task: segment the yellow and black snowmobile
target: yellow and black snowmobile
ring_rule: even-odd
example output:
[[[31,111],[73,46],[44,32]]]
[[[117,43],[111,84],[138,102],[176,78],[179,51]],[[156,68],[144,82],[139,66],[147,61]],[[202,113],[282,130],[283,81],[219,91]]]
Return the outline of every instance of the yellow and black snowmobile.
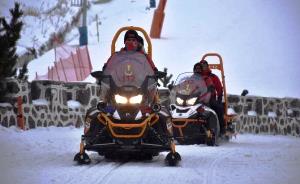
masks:
[[[166,73],[154,70],[148,60],[151,59],[152,51],[150,39],[147,34],[142,28],[129,26],[119,29],[115,35],[112,43],[111,56],[103,71],[97,71],[90,74],[96,78],[101,87],[101,94],[102,98],[96,108],[90,109],[86,116],[84,135],[82,135],[82,140],[80,144],[80,152],[75,155],[74,160],[81,164],[89,164],[91,161],[85,150],[94,151],[107,158],[111,159],[128,158],[135,158],[151,160],[153,156],[157,156],[160,152],[169,151],[165,159],[167,164],[173,166],[177,164],[181,159],[180,155],[175,150],[175,145],[171,135],[170,124],[168,130],[167,121],[167,113],[163,112],[157,98],[157,80],[165,76]],[[148,56],[144,52],[130,51],[126,51],[115,52],[115,45],[120,33],[129,30],[134,30],[142,33],[148,44]]]

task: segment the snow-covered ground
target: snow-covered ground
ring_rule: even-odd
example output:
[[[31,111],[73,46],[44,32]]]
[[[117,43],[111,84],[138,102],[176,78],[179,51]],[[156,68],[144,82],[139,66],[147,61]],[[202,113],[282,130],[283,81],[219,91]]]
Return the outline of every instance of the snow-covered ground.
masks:
[[[164,160],[166,153],[162,153],[151,161],[138,161],[116,162],[107,160],[93,152],[88,152],[92,159],[91,165],[87,165],[80,166],[73,162],[74,153],[78,152],[80,139],[83,130],[72,127],[57,128],[59,127],[38,128],[26,131],[20,131],[14,127],[8,128],[0,127],[0,143],[1,147],[0,156],[0,183],[11,184],[21,183],[24,184],[34,184],[41,183],[45,184],[88,183],[140,183],[149,183],[175,184],[187,183],[204,184],[208,183],[233,184],[280,184],[284,183],[289,184],[298,184],[300,180],[299,170],[300,168],[300,139],[296,137],[263,135],[239,135],[228,143],[224,143],[217,147],[208,147],[204,145],[199,145],[177,146],[177,151],[182,155],[182,160],[179,166],[175,167],[171,167],[165,166]]]

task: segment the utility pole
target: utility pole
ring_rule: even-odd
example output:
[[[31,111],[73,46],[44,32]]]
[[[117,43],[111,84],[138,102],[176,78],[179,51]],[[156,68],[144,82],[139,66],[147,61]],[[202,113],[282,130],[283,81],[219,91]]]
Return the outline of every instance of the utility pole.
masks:
[[[88,43],[88,35],[87,22],[86,18],[87,20],[87,0],[83,0],[82,8],[83,8],[82,25],[83,26],[79,27],[80,39],[80,46],[87,45]]]
[[[80,35],[79,40],[79,44],[80,46],[87,45],[88,43],[88,37],[87,20],[87,14],[88,0],[72,0],[71,3],[72,6],[81,7],[82,7],[83,14],[82,15],[82,25],[83,26],[79,27],[79,33]]]
[[[97,34],[97,38],[99,44],[99,27],[98,14],[96,14],[96,22]]]

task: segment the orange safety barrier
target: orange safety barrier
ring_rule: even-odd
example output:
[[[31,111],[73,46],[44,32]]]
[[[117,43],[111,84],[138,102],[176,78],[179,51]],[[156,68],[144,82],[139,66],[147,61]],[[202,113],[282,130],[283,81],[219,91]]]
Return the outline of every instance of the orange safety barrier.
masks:
[[[24,118],[23,114],[23,110],[22,105],[23,101],[22,96],[19,96],[17,99],[17,107],[18,109],[17,114],[18,112],[17,117],[17,123],[18,127],[22,129],[23,130],[25,130]]]
[[[153,17],[150,33],[150,37],[153,38],[160,38],[162,28],[165,15],[164,11],[166,4],[167,0],[161,0],[159,1],[159,5],[158,7],[155,11]]]

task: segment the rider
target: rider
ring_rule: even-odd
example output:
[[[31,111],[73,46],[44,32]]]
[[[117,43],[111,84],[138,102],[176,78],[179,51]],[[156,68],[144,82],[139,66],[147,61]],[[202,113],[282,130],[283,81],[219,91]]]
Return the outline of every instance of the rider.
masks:
[[[199,97],[200,102],[201,102],[209,106],[209,104],[211,96],[211,91],[208,89],[212,88],[212,82],[211,80],[207,80],[205,81],[207,88],[207,92],[203,94]],[[202,78],[204,78],[200,75],[201,69],[200,63],[196,63],[193,68],[193,70],[194,74],[195,74],[201,77]]]
[[[224,108],[222,102],[223,92],[223,88],[221,83],[220,80],[217,75],[213,74],[210,69],[207,61],[205,60],[201,60],[198,66],[197,72],[203,77],[207,85],[209,90],[211,93],[211,97],[209,102],[209,106],[217,113],[220,125],[220,133],[223,134],[225,133],[224,112]]]
[[[143,48],[143,38],[140,36],[138,34],[135,30],[129,30],[125,33],[124,40],[124,45],[126,45],[122,48],[121,48],[120,52],[129,51],[134,51],[139,52],[143,54],[147,57],[147,60],[150,65],[154,71],[157,71],[157,69],[153,61],[152,60],[145,52],[142,48]],[[110,57],[107,62],[104,65],[102,69],[103,71],[107,65],[107,64],[110,60]]]

